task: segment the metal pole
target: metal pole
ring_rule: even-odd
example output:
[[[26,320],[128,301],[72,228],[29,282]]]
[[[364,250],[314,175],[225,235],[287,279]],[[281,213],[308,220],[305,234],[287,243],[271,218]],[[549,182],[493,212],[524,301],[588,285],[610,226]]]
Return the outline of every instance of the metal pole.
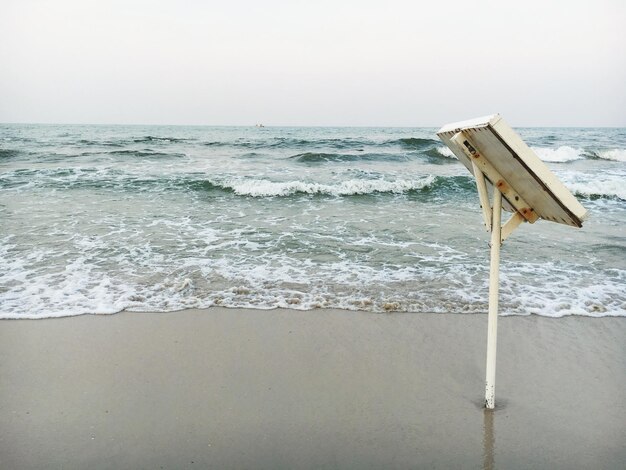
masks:
[[[498,304],[499,288],[499,264],[501,241],[501,218],[502,194],[494,185],[493,192],[493,202],[491,234],[490,271],[489,294],[488,335],[487,348],[485,404],[486,408],[493,409],[495,405],[495,385],[496,363],[497,333]]]

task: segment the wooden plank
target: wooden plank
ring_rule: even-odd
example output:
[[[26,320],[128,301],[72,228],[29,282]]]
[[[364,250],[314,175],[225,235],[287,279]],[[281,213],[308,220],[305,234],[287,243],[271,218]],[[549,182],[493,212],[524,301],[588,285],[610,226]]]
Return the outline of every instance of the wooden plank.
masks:
[[[502,227],[501,234],[501,242],[503,242],[521,223],[525,221],[524,217],[518,212],[515,212],[509,219]]]
[[[475,178],[481,206],[483,215],[484,223],[487,231],[490,232],[492,226],[491,222],[492,218],[492,211],[490,206],[489,197],[484,175],[482,172],[474,162],[472,162],[474,173]]]
[[[465,131],[457,132],[450,140],[459,147],[469,160],[478,167],[481,171],[497,189],[501,192],[503,196],[516,211],[520,212],[523,217],[530,223],[534,223],[539,217],[532,208],[513,188],[506,180],[482,154],[478,152]]]
[[[500,141],[533,179],[542,190],[538,192],[543,196],[543,200],[550,200],[554,210],[545,213],[545,219],[576,226],[581,228],[584,219],[588,216],[588,212],[565,186],[535,154],[514,130],[508,126],[504,120],[500,120],[491,127],[492,132]],[[525,198],[532,203],[530,195]],[[543,209],[536,206],[536,210]]]

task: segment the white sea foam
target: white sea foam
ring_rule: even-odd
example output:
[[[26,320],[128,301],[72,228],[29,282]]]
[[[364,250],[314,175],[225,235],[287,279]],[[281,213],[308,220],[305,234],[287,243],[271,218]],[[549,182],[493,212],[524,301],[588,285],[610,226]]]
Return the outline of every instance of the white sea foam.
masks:
[[[597,175],[592,179],[585,174],[579,173],[563,173],[561,176],[566,186],[576,195],[588,197],[601,197],[618,198],[622,200],[626,200],[626,175],[621,171],[616,173],[608,173],[601,175]]]
[[[168,268],[168,258],[161,256],[148,246],[135,250],[126,250],[117,261],[117,274],[100,270],[85,256],[79,256],[68,262],[62,272],[33,271],[29,265],[32,260],[52,258],[51,251],[32,253],[31,260],[20,258],[9,259],[12,245],[6,243],[0,253],[5,269],[0,281],[7,289],[1,295],[0,318],[39,318],[76,315],[88,313],[109,314],[123,310],[142,311],[165,311],[216,306],[266,309],[279,307],[304,310],[318,308],[339,308],[370,311],[443,312],[471,313],[486,311],[487,287],[487,263],[478,263],[466,253],[444,245],[425,242],[391,246],[387,241],[372,237],[353,246],[368,248],[367,253],[389,246],[393,250],[403,250],[414,256],[409,264],[365,264],[357,258],[324,263],[293,257],[283,251],[268,252],[264,246],[232,245],[218,257],[209,258],[203,247],[191,250],[185,259]],[[548,263],[510,263],[503,267],[501,298],[502,314],[536,314],[546,316],[583,315],[593,316],[626,315],[626,304],[622,288],[626,271],[617,271],[610,277],[594,283],[575,266],[558,266]],[[101,244],[81,244],[87,251],[101,249]],[[148,273],[140,274],[136,266],[146,266]],[[220,233],[222,239],[233,234]],[[188,224],[184,230],[193,230]]]
[[[549,162],[555,162],[559,163],[577,160],[584,158],[584,150],[581,148],[575,148],[568,146],[561,146],[557,148],[532,147],[533,150],[541,160]]]
[[[501,275],[501,292],[502,302],[509,307],[502,310],[503,315],[533,314],[551,317],[560,317],[572,315],[599,317],[606,316],[626,316],[626,304],[623,293],[623,283],[626,278],[626,271],[616,269],[613,279],[599,283],[588,282],[584,275],[558,266],[551,262],[546,262],[542,264],[528,263],[510,264],[503,269]],[[533,285],[526,287],[523,291],[519,289],[520,280],[534,279]]]
[[[232,189],[236,194],[257,197],[280,196],[292,195],[297,193],[312,194],[321,194],[337,196],[358,195],[377,193],[401,193],[409,191],[422,189],[432,184],[435,180],[434,176],[430,175],[421,179],[388,181],[384,180],[349,180],[330,185],[331,184],[312,183],[301,181],[278,182],[267,180],[252,179],[236,180],[230,180],[221,184]]]
[[[5,265],[7,269],[0,279],[3,284],[14,286],[1,296],[0,318],[41,318],[70,316],[91,313],[109,314],[119,312],[126,306],[125,297],[133,289],[129,286],[113,282],[107,274],[92,275],[93,269],[82,256],[69,263],[63,273],[34,273],[27,264],[21,265],[15,262]],[[50,253],[44,255],[49,257]]]
[[[595,181],[581,182],[574,182],[567,184],[567,187],[577,195],[591,197],[597,196],[604,197],[616,197],[623,200],[626,200],[626,183],[624,180],[620,181],[611,180],[605,181],[601,181],[593,180]]]
[[[614,149],[601,151],[597,152],[599,158],[603,159],[616,161],[621,162],[626,162],[626,149]]]

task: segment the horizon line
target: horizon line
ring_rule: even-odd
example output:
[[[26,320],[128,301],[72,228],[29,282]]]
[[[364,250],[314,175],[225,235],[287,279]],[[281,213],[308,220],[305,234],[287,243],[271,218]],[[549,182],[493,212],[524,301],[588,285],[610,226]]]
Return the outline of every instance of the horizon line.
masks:
[[[77,126],[114,126],[163,127],[240,127],[271,128],[433,128],[435,129],[440,127],[444,124],[434,125],[351,125],[347,124],[335,125],[314,125],[262,124],[262,127],[257,127],[259,123],[247,124],[179,124],[145,123],[99,123],[57,122],[9,122],[1,121],[0,125],[22,125]],[[511,127],[524,128],[604,128],[613,129],[626,128],[626,125],[515,125]]]

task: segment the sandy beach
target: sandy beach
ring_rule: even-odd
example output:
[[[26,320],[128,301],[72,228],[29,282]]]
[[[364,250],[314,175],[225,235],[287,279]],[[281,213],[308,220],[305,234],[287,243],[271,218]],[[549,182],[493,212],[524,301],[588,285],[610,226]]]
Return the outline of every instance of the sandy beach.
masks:
[[[587,318],[501,317],[498,356],[497,408],[493,414],[482,409],[486,315],[422,314],[377,314],[331,310],[303,311],[282,310],[262,311],[215,308],[167,313],[127,313],[31,321],[4,321],[0,322],[1,391],[0,467],[8,469],[49,468],[502,468],[621,468],[626,460],[626,321],[622,318]]]

